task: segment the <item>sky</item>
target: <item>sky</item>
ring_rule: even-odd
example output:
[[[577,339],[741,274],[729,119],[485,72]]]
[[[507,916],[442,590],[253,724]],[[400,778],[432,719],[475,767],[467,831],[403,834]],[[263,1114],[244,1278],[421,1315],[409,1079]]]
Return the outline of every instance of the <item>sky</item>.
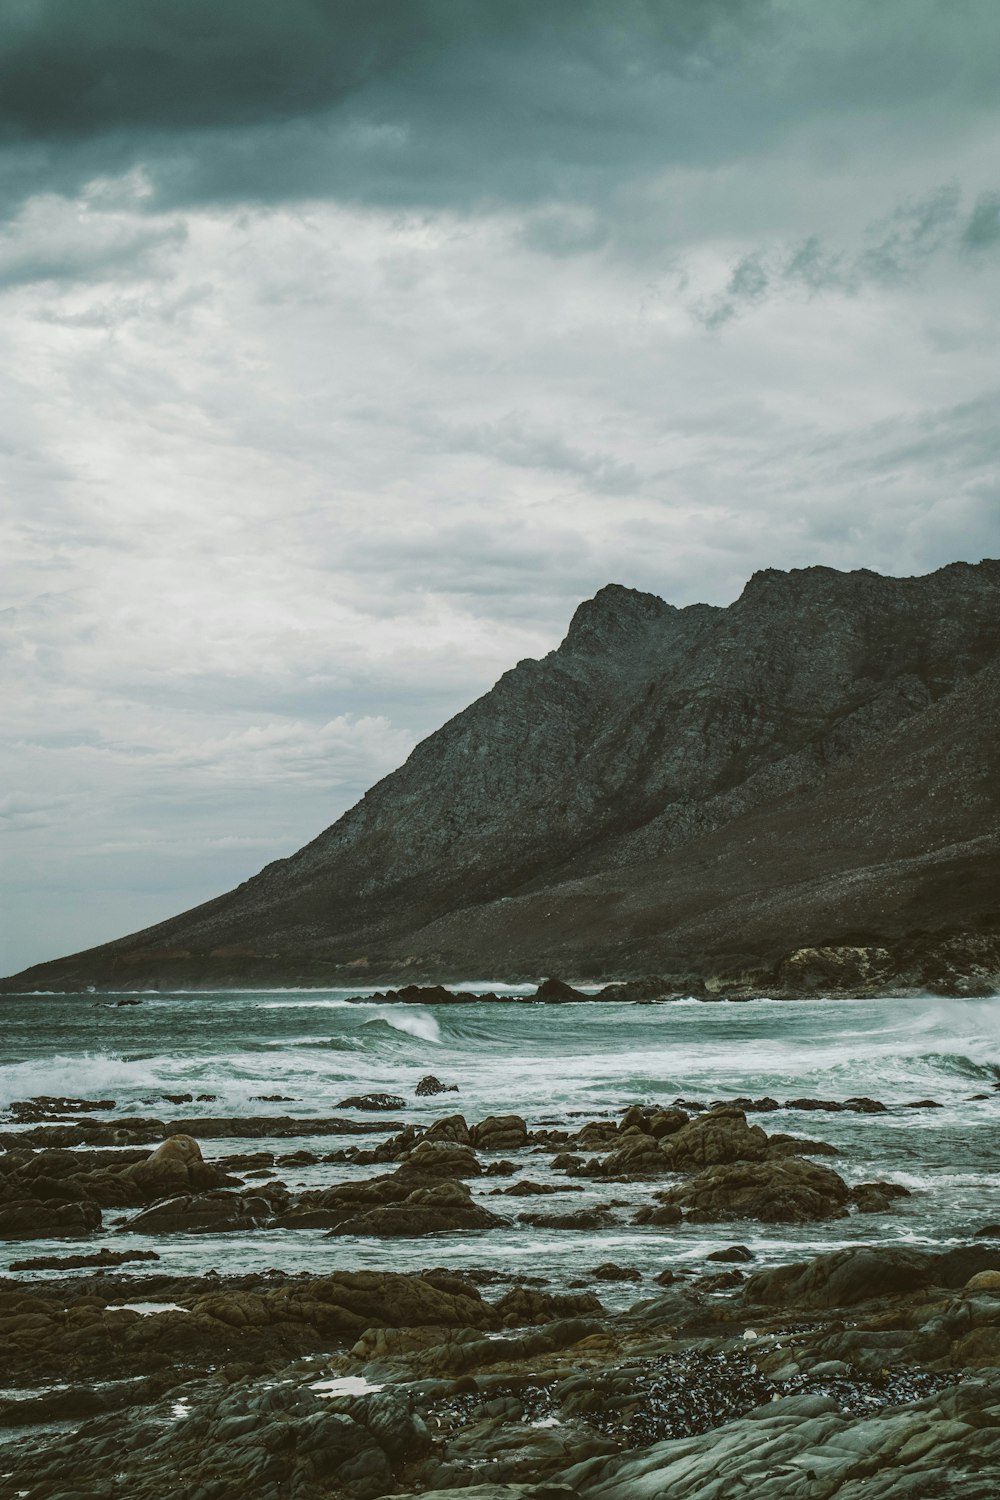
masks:
[[[0,973],[120,936],[220,893],[315,835],[513,663],[556,646],[577,603],[613,580],[679,603],[732,601],[755,568],[821,564],[907,575],[999,553],[1000,7],[990,0],[399,0],[5,0],[0,14],[0,702]]]

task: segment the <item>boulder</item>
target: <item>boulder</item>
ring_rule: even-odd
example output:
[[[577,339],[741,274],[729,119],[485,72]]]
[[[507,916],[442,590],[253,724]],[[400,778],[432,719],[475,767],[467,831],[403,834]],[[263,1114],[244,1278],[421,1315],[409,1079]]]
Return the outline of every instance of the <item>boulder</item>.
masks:
[[[222,1185],[226,1177],[217,1168],[205,1162],[197,1141],[185,1133],[169,1137],[144,1161],[125,1168],[121,1175],[137,1185],[144,1197],[151,1199],[211,1189]]]
[[[612,1262],[605,1262],[593,1269],[590,1273],[594,1279],[611,1282],[638,1281],[642,1280],[642,1274],[636,1267],[628,1266],[621,1266]]]
[[[727,1163],[760,1161],[767,1154],[768,1136],[759,1126],[748,1126],[743,1110],[724,1108],[700,1115],[661,1141],[660,1147],[668,1171],[689,1171]]]
[[[801,1223],[845,1216],[850,1195],[847,1185],[836,1172],[799,1158],[793,1157],[763,1162],[739,1162],[709,1167],[688,1181],[661,1195],[667,1203],[683,1209],[689,1221],[705,1223],[736,1219],[754,1219],[767,1223]]]
[[[471,1146],[453,1143],[447,1140],[429,1140],[425,1138],[401,1158],[396,1175],[411,1178],[445,1178],[458,1179],[479,1176],[483,1170]]]
[[[458,1085],[446,1085],[434,1075],[426,1075],[416,1084],[415,1093],[417,1097],[425,1097],[437,1095],[444,1092],[458,1092]]]
[[[470,1133],[473,1146],[478,1150],[493,1152],[505,1152],[522,1149],[528,1144],[528,1133],[526,1123],[522,1117],[515,1115],[489,1116],[472,1128]]]
[[[467,1146],[471,1145],[472,1139],[469,1128],[463,1115],[457,1114],[434,1121],[419,1139],[429,1142],[441,1140]]]

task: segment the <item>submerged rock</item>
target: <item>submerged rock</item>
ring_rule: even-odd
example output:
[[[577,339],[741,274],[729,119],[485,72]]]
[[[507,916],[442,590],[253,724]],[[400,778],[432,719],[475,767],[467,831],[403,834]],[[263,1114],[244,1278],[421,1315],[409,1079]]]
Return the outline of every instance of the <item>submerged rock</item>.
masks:
[[[368,1093],[370,1094],[350,1096],[338,1102],[335,1107],[339,1109],[355,1109],[363,1111],[392,1111],[405,1108],[406,1102],[404,1098],[400,1096],[381,1093]]]

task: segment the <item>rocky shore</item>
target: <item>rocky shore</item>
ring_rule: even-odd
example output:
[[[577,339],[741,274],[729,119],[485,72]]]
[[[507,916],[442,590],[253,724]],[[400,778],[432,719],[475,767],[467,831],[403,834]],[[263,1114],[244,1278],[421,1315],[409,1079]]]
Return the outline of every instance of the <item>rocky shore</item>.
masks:
[[[637,1288],[634,1304],[608,1311],[594,1291],[563,1295],[538,1287],[483,1288],[475,1272],[342,1273],[329,1277],[267,1275],[228,1279],[81,1277],[36,1284],[0,1283],[4,1397],[0,1400],[2,1493],[40,1500],[166,1499],[223,1500],[424,1495],[499,1497],[712,1497],[747,1493],[807,1500],[994,1496],[1000,1475],[1000,1246],[937,1253],[859,1248],[752,1275],[736,1288],[663,1275],[666,1288]]]
[[[782,1265],[762,1264],[738,1234],[754,1225],[822,1225],[892,1214],[907,1190],[895,1182],[856,1182],[832,1145],[758,1124],[780,1109],[821,1116],[892,1114],[877,1098],[688,1100],[551,1126],[507,1114],[470,1122],[458,1111],[421,1125],[387,1118],[404,1098],[358,1095],[333,1116],[115,1117],[112,1100],[21,1100],[0,1137],[0,1237],[24,1248],[0,1286],[0,1494],[39,1500],[310,1500],[411,1495],[523,1500],[717,1500],[750,1492],[771,1500],[843,1500],[994,1496],[1000,1486],[1000,1225],[939,1249],[857,1243]],[[336,1242],[384,1244],[383,1269],[178,1275],[169,1266],[172,1237],[274,1230],[320,1231]],[[665,1256],[655,1275],[592,1253],[595,1232],[687,1224],[717,1224],[733,1241],[695,1261]],[[589,1250],[572,1279],[557,1284],[526,1272],[523,1258],[501,1270],[476,1265],[477,1236],[503,1232],[578,1234]],[[297,1135],[344,1137],[328,1152],[252,1150],[253,1141]],[[404,1274],[391,1268],[399,1239],[426,1241],[426,1270]],[[326,1183],[301,1190],[285,1179],[306,1157]],[[458,1231],[468,1264],[434,1264]],[[423,1098],[450,1088],[430,1074],[417,1085]],[[158,1250],[134,1248],[137,1236],[154,1237]],[[212,1160],[201,1147],[226,1142]]]

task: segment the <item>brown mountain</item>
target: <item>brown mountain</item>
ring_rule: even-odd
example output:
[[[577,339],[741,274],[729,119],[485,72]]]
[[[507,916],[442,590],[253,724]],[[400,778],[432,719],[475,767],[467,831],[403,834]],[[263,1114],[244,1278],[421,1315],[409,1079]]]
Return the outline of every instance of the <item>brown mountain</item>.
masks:
[[[548,970],[609,977],[658,969],[734,970],[771,965],[796,947],[826,943],[911,944],[922,933],[992,930],[1000,910],[1000,561],[984,561],[910,579],[818,568],[756,573],[732,606],[675,608],[655,596],[611,584],[577,609],[564,642],[544,659],[522,661],[482,697],[415,748],[409,759],[313,842],[216,900],[128,938],[14,975],[4,989],[353,982],[364,977],[524,976]]]

